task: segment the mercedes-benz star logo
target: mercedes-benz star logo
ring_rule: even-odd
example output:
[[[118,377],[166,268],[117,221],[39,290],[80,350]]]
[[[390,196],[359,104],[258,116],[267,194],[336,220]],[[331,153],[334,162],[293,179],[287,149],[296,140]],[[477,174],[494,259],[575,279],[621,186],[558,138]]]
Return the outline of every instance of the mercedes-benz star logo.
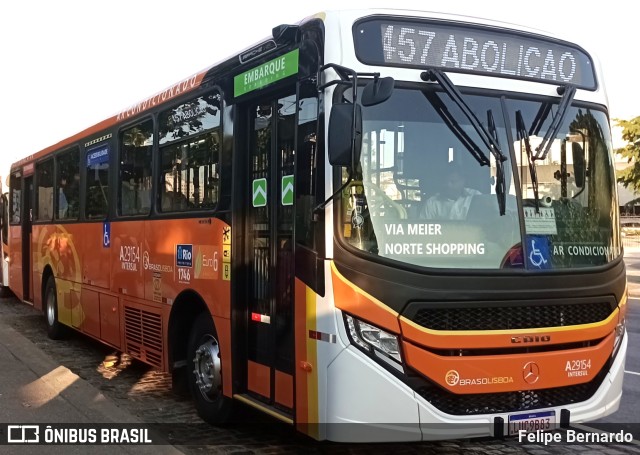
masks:
[[[529,384],[535,384],[539,380],[540,376],[540,370],[538,365],[534,362],[529,362],[524,365],[523,370],[523,380]]]

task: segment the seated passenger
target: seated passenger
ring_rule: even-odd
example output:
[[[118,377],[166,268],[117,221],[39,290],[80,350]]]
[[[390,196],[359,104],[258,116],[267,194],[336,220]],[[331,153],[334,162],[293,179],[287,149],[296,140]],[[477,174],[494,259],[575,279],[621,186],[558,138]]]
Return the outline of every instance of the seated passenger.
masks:
[[[440,219],[461,220],[465,219],[473,196],[481,194],[478,190],[465,187],[465,178],[462,169],[451,161],[446,168],[446,174],[445,183],[437,194],[427,199],[422,205],[419,210],[419,217],[427,219]]]
[[[58,216],[59,219],[63,219],[67,217],[68,203],[67,198],[65,192],[67,182],[66,178],[62,177],[59,188],[59,192],[58,211],[59,211]]]

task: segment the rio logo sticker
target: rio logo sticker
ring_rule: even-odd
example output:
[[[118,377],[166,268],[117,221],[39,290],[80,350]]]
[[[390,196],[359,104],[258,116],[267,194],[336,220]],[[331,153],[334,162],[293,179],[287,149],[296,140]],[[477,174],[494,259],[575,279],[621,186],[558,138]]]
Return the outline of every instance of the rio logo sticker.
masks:
[[[178,244],[176,248],[176,265],[179,267],[187,267],[191,268],[193,265],[193,245],[189,244]]]
[[[176,248],[176,262],[178,274],[178,282],[188,284],[191,280],[191,269],[193,265],[193,245],[189,244],[179,244]]]

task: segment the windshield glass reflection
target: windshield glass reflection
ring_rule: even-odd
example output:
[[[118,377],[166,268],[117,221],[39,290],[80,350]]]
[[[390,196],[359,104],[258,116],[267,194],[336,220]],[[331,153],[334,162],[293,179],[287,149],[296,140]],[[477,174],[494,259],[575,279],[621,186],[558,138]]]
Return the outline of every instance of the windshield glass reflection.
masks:
[[[501,144],[507,159],[503,164],[505,201],[504,215],[500,214],[500,198],[496,197],[497,168],[495,157],[487,150],[488,163],[480,163],[466,145],[469,140],[481,145],[477,129],[465,121],[459,107],[438,89],[416,90],[397,88],[391,98],[382,105],[363,108],[363,142],[361,158],[355,179],[343,192],[341,200],[341,236],[352,246],[373,255],[423,267],[496,269],[509,267],[539,269],[600,265],[619,255],[619,240],[614,234],[617,216],[613,170],[610,158],[610,138],[605,114],[570,106],[544,160],[536,161],[540,206],[536,207],[524,141],[516,129],[516,111],[526,124],[531,125],[542,104],[537,101],[506,100],[507,112],[498,98],[465,94],[464,101]],[[541,122],[538,134],[525,137],[535,147],[551,121],[550,117]],[[443,119],[442,108],[457,122],[455,127]]]

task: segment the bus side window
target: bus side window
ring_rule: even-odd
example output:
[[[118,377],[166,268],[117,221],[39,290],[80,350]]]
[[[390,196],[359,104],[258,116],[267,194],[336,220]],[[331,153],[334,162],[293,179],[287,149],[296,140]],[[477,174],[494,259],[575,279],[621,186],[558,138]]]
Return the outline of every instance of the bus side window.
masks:
[[[9,219],[11,224],[21,224],[22,184],[22,178],[19,172],[11,175],[10,184],[10,217]]]
[[[9,208],[8,193],[1,194],[2,206],[2,237],[3,243],[8,244],[8,234],[9,212]],[[5,251],[5,255],[7,255],[9,251]]]
[[[35,186],[36,192],[36,208],[37,206],[36,219],[39,221],[51,221],[53,218],[54,203],[53,202],[54,187],[53,182],[53,159],[49,159],[41,163],[36,163],[35,174],[36,182]]]
[[[86,217],[90,219],[98,219],[106,217],[108,212],[109,192],[108,184],[109,178],[109,155],[110,151],[108,145],[101,145],[87,151],[86,162],[86,188],[85,211]]]
[[[150,203],[152,179],[150,170],[152,166],[153,128],[153,120],[147,120],[125,130],[120,135],[120,147],[119,172],[120,176],[119,201],[119,214],[124,216],[147,215],[150,210]]]
[[[162,169],[160,191],[160,208],[162,212],[169,212],[215,208],[218,202],[220,130],[212,130],[180,144],[166,146],[161,149],[161,163]]]
[[[79,205],[80,195],[79,186],[80,182],[79,165],[79,148],[72,149],[58,154],[56,158],[56,181],[58,181],[56,205],[56,219],[63,220],[70,219],[77,220],[79,216]]]
[[[161,164],[159,195],[159,211],[164,212],[180,212],[189,210],[211,210],[216,208],[219,201],[221,137],[221,95],[215,90],[209,93],[192,99],[166,110],[159,115],[159,137]]]

